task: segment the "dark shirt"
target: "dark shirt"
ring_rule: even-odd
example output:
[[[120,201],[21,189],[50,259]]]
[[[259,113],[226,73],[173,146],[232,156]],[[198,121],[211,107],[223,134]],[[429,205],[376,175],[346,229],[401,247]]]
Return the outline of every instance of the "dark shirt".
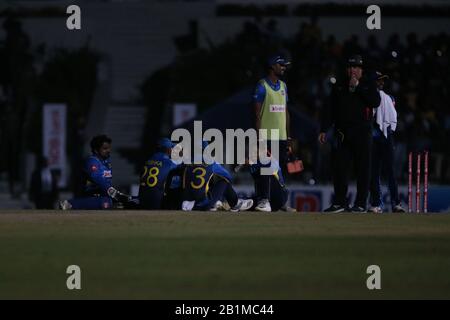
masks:
[[[361,78],[359,85],[356,87],[354,92],[350,92],[348,84],[348,79],[345,80],[337,83],[333,86],[328,105],[326,106],[322,117],[321,132],[325,132],[333,125],[339,129],[343,129],[352,128],[363,125],[370,127],[373,121],[373,108],[377,108],[380,104],[381,100],[375,81],[368,81]]]

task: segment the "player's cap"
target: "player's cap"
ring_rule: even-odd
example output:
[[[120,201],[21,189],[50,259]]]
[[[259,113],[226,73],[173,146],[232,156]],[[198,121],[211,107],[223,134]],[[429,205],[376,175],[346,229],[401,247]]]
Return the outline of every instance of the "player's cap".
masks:
[[[278,64],[285,66],[290,65],[291,63],[291,62],[287,60],[287,59],[280,55],[276,55],[269,58],[267,62],[269,67],[273,65]]]
[[[373,80],[378,80],[387,79],[385,80],[389,79],[389,76],[378,71],[375,71],[372,77],[373,77]]]
[[[175,145],[170,139],[166,138],[161,138],[160,140],[159,138],[157,145],[161,148],[165,148],[169,149],[174,147]]]
[[[353,55],[349,57],[347,61],[347,66],[349,67],[353,66],[357,66],[362,67],[363,65],[363,60],[361,56],[362,55]]]

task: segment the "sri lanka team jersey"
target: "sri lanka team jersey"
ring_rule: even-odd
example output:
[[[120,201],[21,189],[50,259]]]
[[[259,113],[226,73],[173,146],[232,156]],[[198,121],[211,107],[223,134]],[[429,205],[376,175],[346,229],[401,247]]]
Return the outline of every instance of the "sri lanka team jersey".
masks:
[[[109,158],[103,160],[99,158],[95,155],[92,155],[86,160],[83,172],[84,186],[84,190],[87,195],[94,195],[107,196],[107,191],[112,185],[112,168],[111,163]]]
[[[183,177],[182,186],[184,190],[184,196],[186,200],[192,200],[201,201],[207,196],[210,186],[212,180],[215,176],[223,179],[230,183],[231,183],[232,179],[231,175],[222,165],[215,163],[210,164],[194,164],[186,165],[184,170]]]
[[[161,152],[157,152],[147,161],[144,167],[144,171],[141,176],[140,183],[140,189],[156,189],[161,192],[164,192],[167,177],[170,171],[176,168],[177,164],[172,161],[168,155]]]

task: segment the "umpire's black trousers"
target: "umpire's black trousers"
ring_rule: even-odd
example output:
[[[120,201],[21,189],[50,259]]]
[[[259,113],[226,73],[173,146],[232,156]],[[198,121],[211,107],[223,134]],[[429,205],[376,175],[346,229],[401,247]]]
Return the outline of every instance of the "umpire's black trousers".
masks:
[[[335,195],[333,203],[337,205],[348,206],[347,197],[349,178],[352,168],[352,158],[354,167],[356,171],[357,187],[357,193],[354,205],[359,207],[366,208],[369,189],[371,162],[372,136],[372,124],[365,124],[357,125],[343,129],[336,129],[336,140],[334,145],[332,154],[333,172],[333,179]]]

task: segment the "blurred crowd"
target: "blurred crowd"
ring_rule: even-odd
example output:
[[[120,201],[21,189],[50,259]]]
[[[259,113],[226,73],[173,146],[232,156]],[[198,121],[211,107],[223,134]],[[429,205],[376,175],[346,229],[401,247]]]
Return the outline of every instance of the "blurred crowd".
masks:
[[[449,152],[448,143],[450,136],[449,80],[449,52],[450,36],[446,34],[430,35],[420,40],[415,33],[410,33],[404,39],[395,33],[390,36],[386,44],[381,45],[373,34],[364,40],[354,35],[342,42],[337,41],[334,36],[324,37],[315,17],[307,23],[302,23],[294,37],[286,38],[279,30],[276,20],[272,19],[265,21],[258,19],[245,23],[240,33],[221,46],[212,48],[209,53],[217,61],[223,61],[228,67],[228,78],[218,77],[210,85],[212,93],[218,87],[227,86],[237,90],[238,85],[252,85],[263,73],[265,59],[272,53],[281,53],[292,59],[292,66],[286,75],[291,109],[295,108],[318,122],[324,105],[330,93],[330,83],[344,71],[343,62],[350,54],[361,54],[364,58],[366,71],[381,71],[391,77],[387,83],[384,90],[395,98],[398,115],[398,128],[396,134],[396,172],[404,183],[407,175],[407,151],[422,151],[429,150],[431,155],[430,178],[435,183],[450,183]],[[299,146],[299,152],[307,164],[307,181],[328,182],[330,177],[327,147],[321,149],[319,158],[314,155],[315,148],[310,146],[316,143],[312,141],[307,146]],[[229,54],[234,48],[240,54],[230,59]],[[209,67],[208,72],[215,73]]]
[[[82,136],[86,120],[97,85],[97,64],[100,59],[96,52],[92,51],[87,44],[77,49],[72,49],[47,47],[46,43],[40,43],[34,46],[20,19],[13,14],[9,14],[0,23],[4,36],[0,41],[0,182],[7,181],[7,189],[14,197],[18,197],[28,186],[24,187],[23,182],[27,180],[26,173],[27,159],[26,154],[35,154],[35,169],[40,167],[42,151],[42,117],[41,110],[44,103],[55,103],[64,102],[68,105],[67,136],[67,151],[71,169],[79,168],[84,149],[79,147],[84,143]]]
[[[332,35],[322,40],[321,31],[313,18],[310,24],[303,24],[294,40],[286,45],[294,61],[294,69],[289,73],[290,95],[295,101],[294,105],[317,120],[330,90],[329,82],[342,71],[342,60],[354,53],[361,53],[367,66],[366,71],[379,70],[389,75],[390,79],[385,87],[385,91],[394,96],[398,115],[398,125],[396,135],[396,161],[398,178],[405,178],[407,174],[407,151],[420,151],[431,150],[432,162],[430,166],[432,181],[446,184],[450,181],[448,140],[450,136],[449,81],[449,52],[450,36],[446,34],[431,35],[421,40],[416,34],[410,32],[404,40],[396,34],[392,34],[384,47],[380,45],[374,35],[362,40],[354,36],[340,44]]]
[[[355,35],[344,41],[339,41],[333,36],[324,37],[317,18],[313,17],[309,22],[302,23],[293,37],[287,37],[280,31],[276,20],[258,18],[245,22],[240,32],[223,43],[217,43],[208,36],[208,30],[195,30],[195,36],[186,38],[193,43],[184,47],[173,63],[153,73],[142,86],[142,100],[149,108],[148,134],[144,134],[142,150],[149,149],[145,139],[158,136],[164,121],[170,122],[165,111],[174,101],[196,101],[201,112],[245,88],[252,88],[263,75],[267,57],[275,53],[285,54],[293,62],[286,79],[288,87],[290,107],[301,112],[317,123],[330,92],[330,84],[343,70],[343,61],[351,54],[357,53],[363,55],[368,70],[378,70],[389,75],[391,79],[386,83],[385,91],[394,96],[399,117],[396,135],[396,172],[402,183],[406,182],[408,151],[430,150],[430,180],[434,183],[450,183],[450,157],[448,145],[450,139],[449,76],[449,34],[436,34],[421,38],[412,32],[405,38],[393,33],[385,44],[380,44],[376,37],[360,38]],[[86,118],[96,87],[96,64],[100,58],[85,48],[72,52],[60,50],[58,54],[46,55],[54,58],[46,63],[41,62],[43,53],[30,47],[30,40],[17,21],[6,19],[2,25],[6,35],[0,42],[0,170],[0,175],[8,179],[11,193],[14,193],[14,181],[21,180],[24,150],[39,154],[41,149],[40,107],[44,101],[57,101],[68,100],[70,119]],[[329,146],[319,147],[314,136],[309,143],[296,145],[296,150],[305,163],[305,172],[300,179],[308,183],[326,183],[330,181]],[[68,136],[70,146],[80,146],[76,139],[76,120],[70,120]],[[67,76],[69,68],[73,75],[70,82],[58,80]],[[203,37],[208,48],[199,48],[197,41]],[[77,151],[72,149],[68,152],[73,156]],[[137,168],[143,162],[136,160]],[[78,156],[71,165],[80,161]]]

